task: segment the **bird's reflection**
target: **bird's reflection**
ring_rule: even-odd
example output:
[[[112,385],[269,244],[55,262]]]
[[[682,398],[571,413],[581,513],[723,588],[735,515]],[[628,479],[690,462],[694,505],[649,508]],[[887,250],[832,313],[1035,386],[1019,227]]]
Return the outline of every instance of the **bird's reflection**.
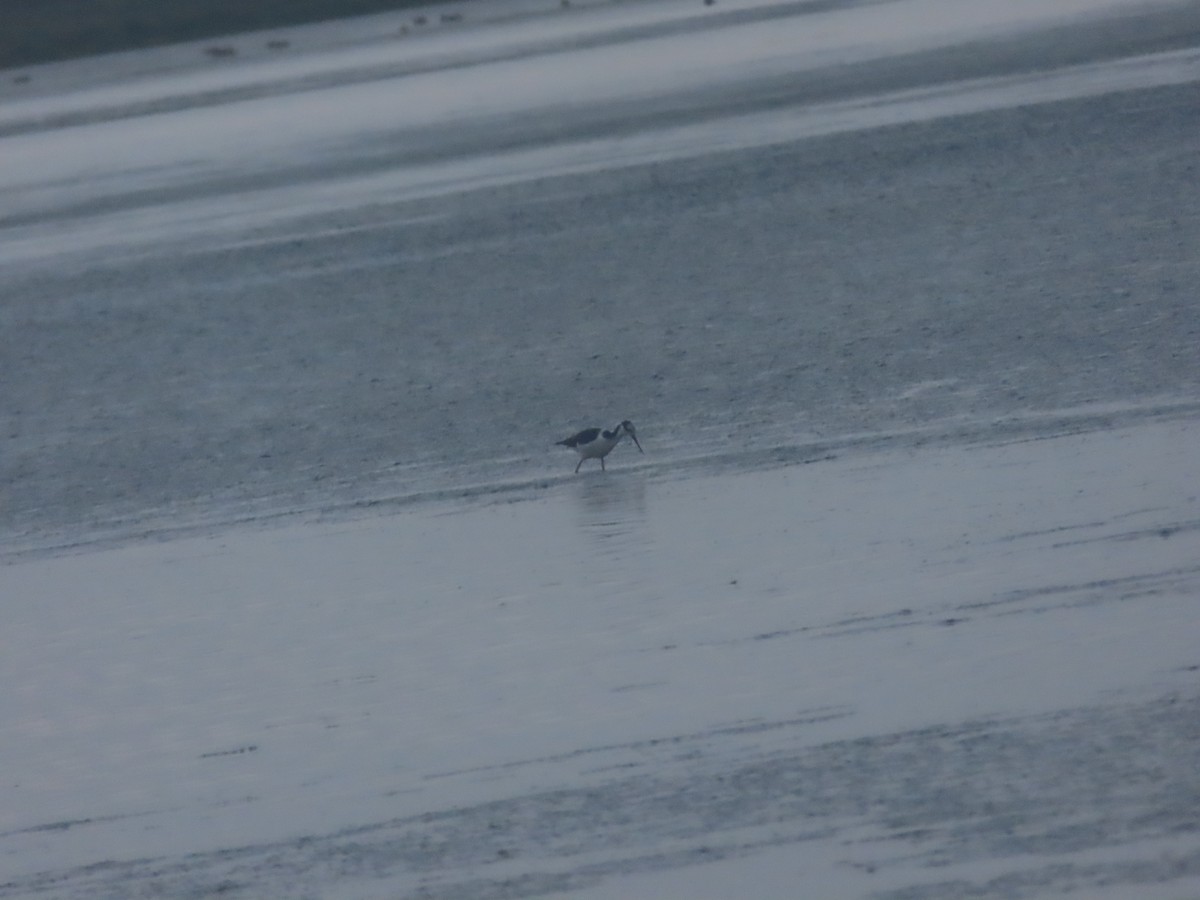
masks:
[[[594,563],[593,578],[604,583],[637,581],[643,568],[642,562],[652,550],[647,521],[646,484],[644,476],[634,473],[622,473],[615,478],[612,473],[597,473],[593,476],[581,478],[575,486],[578,522],[588,546],[586,557]]]

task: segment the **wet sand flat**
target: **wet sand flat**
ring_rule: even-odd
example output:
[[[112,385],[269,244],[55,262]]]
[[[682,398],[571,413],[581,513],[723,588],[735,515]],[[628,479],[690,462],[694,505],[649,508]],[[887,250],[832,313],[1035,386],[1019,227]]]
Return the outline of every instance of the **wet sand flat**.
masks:
[[[764,471],[670,478],[621,462],[519,502],[431,503],[396,515],[274,528],[261,527],[11,564],[4,570],[9,646],[4,657],[7,791],[1,846],[9,896],[195,895],[504,897],[598,890],[597,896],[730,896],[713,887],[751,868],[757,896],[1003,896],[1016,883],[1030,896],[1053,896],[1069,885],[1165,897],[1194,882],[1197,767],[1197,496],[1177,490],[1194,473],[1196,425],[1167,423],[970,447],[866,453]]]
[[[361,23],[292,34],[289,54],[196,61],[197,47],[38,69],[27,95],[0,89],[0,604],[5,638],[0,663],[0,897],[919,897],[1180,897],[1200,884],[1197,852],[1197,390],[1200,386],[1200,193],[1194,192],[1200,14],[1194,4],[738,3],[657,2],[532,10],[406,40],[364,36]],[[645,456],[622,444],[602,472],[571,473],[576,458],[554,440],[626,418],[636,421]]]

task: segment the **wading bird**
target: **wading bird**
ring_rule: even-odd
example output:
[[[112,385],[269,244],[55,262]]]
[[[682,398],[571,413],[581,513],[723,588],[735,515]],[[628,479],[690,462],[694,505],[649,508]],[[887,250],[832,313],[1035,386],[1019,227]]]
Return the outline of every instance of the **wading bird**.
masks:
[[[639,444],[632,421],[624,420],[611,430],[605,430],[595,427],[585,429],[570,437],[556,443],[576,450],[581,457],[575,469],[576,474],[585,460],[595,458],[600,459],[602,470],[606,469],[604,459],[626,434],[633,440],[640,452],[644,452]]]

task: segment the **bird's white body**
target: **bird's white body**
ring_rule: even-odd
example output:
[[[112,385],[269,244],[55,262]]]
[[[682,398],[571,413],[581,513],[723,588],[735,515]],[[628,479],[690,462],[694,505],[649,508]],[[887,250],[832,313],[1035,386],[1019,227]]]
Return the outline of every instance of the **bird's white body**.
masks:
[[[613,448],[627,435],[633,439],[634,443],[638,446],[639,452],[643,452],[631,422],[625,420],[610,431],[592,427],[556,443],[574,449],[581,457],[575,469],[576,473],[586,459],[600,459],[602,471],[605,467],[604,459]]]

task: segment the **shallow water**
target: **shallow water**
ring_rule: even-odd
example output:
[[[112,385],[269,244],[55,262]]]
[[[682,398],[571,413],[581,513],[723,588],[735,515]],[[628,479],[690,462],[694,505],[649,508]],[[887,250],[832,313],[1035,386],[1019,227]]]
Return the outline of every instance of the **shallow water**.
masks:
[[[165,510],[174,519],[221,517],[568,473],[574,461],[552,442],[587,425],[634,420],[654,461],[666,464],[700,456],[799,456],[826,439],[931,428],[952,434],[1004,419],[1098,404],[1176,403],[1196,395],[1199,339],[1192,295],[1199,215],[1186,183],[1195,127],[1191,85],[895,128],[684,162],[362,210],[212,246],[167,245],[151,252],[7,267],[3,317],[6,499],[0,514],[8,535],[55,540]]]

